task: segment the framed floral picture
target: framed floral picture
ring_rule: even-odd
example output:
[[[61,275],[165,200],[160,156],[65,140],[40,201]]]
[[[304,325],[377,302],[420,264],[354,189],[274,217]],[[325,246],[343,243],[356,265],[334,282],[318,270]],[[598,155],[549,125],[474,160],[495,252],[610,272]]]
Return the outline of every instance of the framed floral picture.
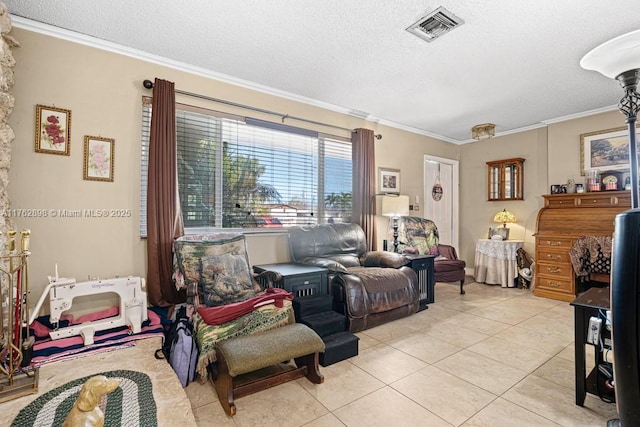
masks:
[[[115,140],[107,138],[92,136],[84,136],[84,174],[83,178],[86,180],[103,181],[113,182],[114,178],[114,146]]]
[[[50,106],[36,105],[36,112],[35,141],[35,152],[63,155],[70,156],[70,136],[71,114],[70,110]]]
[[[378,168],[379,174],[378,178],[379,190],[380,193],[391,193],[400,194],[400,170],[396,169],[392,169],[380,167]]]

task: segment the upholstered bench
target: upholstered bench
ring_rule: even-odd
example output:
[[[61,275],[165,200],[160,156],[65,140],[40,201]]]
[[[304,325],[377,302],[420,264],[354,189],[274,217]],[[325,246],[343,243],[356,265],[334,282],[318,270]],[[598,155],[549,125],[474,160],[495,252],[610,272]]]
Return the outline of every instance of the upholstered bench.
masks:
[[[233,416],[236,412],[234,398],[239,398],[304,376],[312,382],[318,384],[325,380],[318,370],[319,353],[324,351],[325,345],[321,338],[311,329],[305,325],[296,323],[254,334],[227,339],[217,343],[217,377],[214,381],[215,388],[220,401],[227,414]],[[294,358],[297,368],[273,374],[241,384],[234,384],[234,379],[239,376],[290,360]]]

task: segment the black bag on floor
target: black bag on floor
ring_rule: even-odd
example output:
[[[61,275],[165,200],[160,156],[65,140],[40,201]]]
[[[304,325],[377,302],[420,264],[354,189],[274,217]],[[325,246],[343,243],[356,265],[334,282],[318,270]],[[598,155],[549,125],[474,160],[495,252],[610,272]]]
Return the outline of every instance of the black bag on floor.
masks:
[[[156,351],[155,357],[159,359],[163,358],[167,360],[176,373],[183,387],[195,379],[198,351],[197,344],[193,335],[193,327],[186,314],[186,308],[182,307],[177,313],[175,322],[173,323],[165,334],[162,348]]]

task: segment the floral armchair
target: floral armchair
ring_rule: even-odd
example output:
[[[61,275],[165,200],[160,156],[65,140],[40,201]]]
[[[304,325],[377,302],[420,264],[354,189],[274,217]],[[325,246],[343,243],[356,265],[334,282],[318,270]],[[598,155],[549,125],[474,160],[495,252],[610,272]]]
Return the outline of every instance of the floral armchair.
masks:
[[[430,220],[418,217],[406,216],[398,218],[398,250],[404,253],[437,255],[434,261],[435,281],[448,283],[455,282],[460,282],[460,294],[466,294],[463,288],[465,277],[465,269],[466,265],[465,261],[458,258],[455,248],[452,246],[439,243],[439,234],[436,226],[434,222]]]
[[[222,340],[264,331],[295,322],[289,293],[282,291],[287,295],[280,295],[280,289],[262,289],[251,273],[247,253],[245,236],[241,234],[225,233],[203,235],[189,235],[178,238],[173,242],[174,260],[173,280],[178,289],[186,289],[188,303],[193,305],[194,311],[192,318],[199,355],[196,371],[202,379],[207,377],[208,371],[215,370],[213,363],[217,360],[216,353],[216,344]],[[261,274],[261,282],[268,285],[280,279],[277,273],[266,271]],[[262,304],[270,299],[276,302]]]

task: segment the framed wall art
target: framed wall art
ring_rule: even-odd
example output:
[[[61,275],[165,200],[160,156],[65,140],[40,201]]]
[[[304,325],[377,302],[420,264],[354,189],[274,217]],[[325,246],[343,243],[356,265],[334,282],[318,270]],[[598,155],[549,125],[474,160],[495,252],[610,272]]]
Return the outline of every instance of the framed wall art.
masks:
[[[84,174],[83,179],[88,180],[113,182],[114,178],[114,139],[92,136],[84,136]]]
[[[70,137],[71,111],[66,109],[41,105],[36,105],[36,112],[35,141],[35,151],[41,153],[64,155],[70,156]]]
[[[389,193],[400,194],[400,170],[396,169],[392,169],[380,167],[378,168],[379,176],[378,174],[379,193]]]
[[[590,170],[622,170],[629,169],[628,134],[627,127],[620,127],[611,129],[582,134],[580,136],[580,156],[581,162],[580,169],[581,175],[585,176],[585,171]],[[639,139],[640,137],[639,128],[635,128]]]

